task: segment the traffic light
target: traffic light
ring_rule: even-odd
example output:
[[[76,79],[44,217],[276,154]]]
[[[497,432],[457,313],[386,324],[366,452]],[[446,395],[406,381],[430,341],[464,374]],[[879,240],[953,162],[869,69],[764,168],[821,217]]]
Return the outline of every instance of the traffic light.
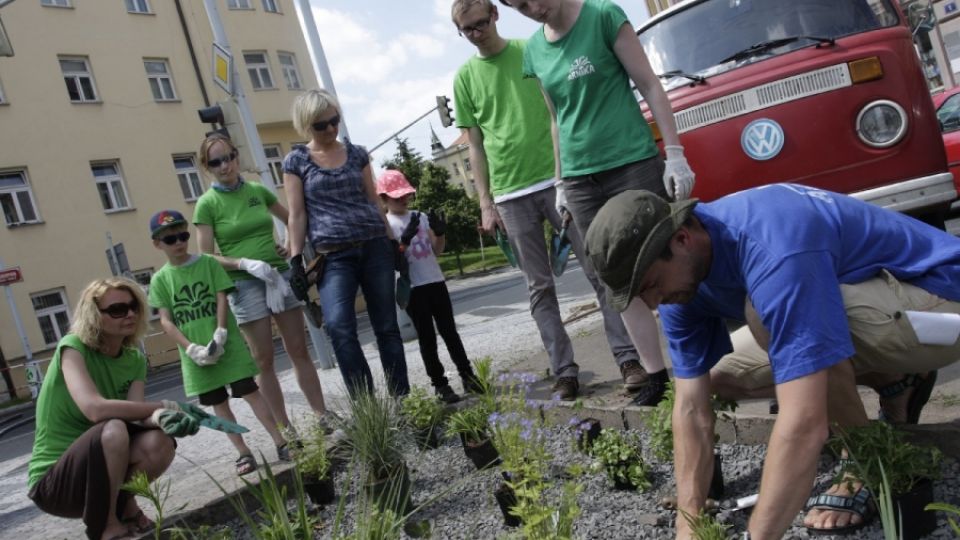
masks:
[[[445,127],[450,127],[454,122],[454,118],[449,104],[450,100],[447,96],[436,96],[437,107],[440,116],[441,124]]]
[[[249,148],[248,140],[237,104],[232,100],[228,99],[219,102],[212,106],[197,110],[202,123],[219,124],[220,128],[207,132],[207,136],[213,133],[219,133],[230,138],[233,144],[238,149],[240,170],[247,171],[256,171],[255,162]]]

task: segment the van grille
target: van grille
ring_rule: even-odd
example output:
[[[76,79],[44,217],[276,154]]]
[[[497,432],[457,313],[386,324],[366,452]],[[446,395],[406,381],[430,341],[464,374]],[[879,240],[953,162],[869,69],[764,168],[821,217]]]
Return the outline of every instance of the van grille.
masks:
[[[675,113],[678,132],[682,133],[756,111],[852,85],[848,68],[845,63],[812,71],[762,85],[704,103],[700,105]]]

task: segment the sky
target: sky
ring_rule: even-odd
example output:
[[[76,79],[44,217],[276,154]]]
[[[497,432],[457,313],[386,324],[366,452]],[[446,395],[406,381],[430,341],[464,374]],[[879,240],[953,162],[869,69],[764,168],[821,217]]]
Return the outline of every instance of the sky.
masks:
[[[466,39],[459,36],[450,18],[451,0],[310,0],[315,21],[351,141],[371,149],[395,132],[436,105],[436,96],[445,95],[453,99],[453,81],[456,71],[476,50]],[[430,124],[445,147],[459,136],[459,129],[441,127],[438,113],[434,112],[399,135],[426,159],[430,159]],[[501,13],[497,29],[504,38],[526,38],[538,29],[538,24],[495,0]],[[648,18],[643,0],[618,0],[634,27]],[[392,140],[373,153],[373,167],[379,172],[381,163],[395,154],[396,146]]]

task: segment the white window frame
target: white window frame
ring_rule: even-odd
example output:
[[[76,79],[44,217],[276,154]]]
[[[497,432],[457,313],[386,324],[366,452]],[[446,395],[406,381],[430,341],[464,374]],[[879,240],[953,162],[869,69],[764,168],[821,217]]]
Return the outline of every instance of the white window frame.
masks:
[[[4,105],[8,103],[7,101],[3,90],[2,81],[0,81],[0,105]]]
[[[297,62],[296,55],[290,52],[278,51],[278,57],[282,72],[288,90],[301,90],[303,87],[302,80]],[[285,63],[286,59],[290,63]]]
[[[156,102],[178,101],[176,90],[168,60],[161,58],[144,58],[143,61],[145,71],[152,95]],[[150,72],[149,64],[157,64],[161,65],[163,69],[163,73]]]
[[[204,184],[199,169],[197,168],[194,155],[172,155],[174,167],[181,192],[186,202],[194,202],[202,195],[206,188]],[[189,162],[189,166],[185,166],[187,162]]]
[[[149,292],[152,275],[154,274],[154,270],[153,266],[148,268],[141,269],[130,271],[134,281],[135,281],[140,285],[145,297],[149,297]],[[159,310],[148,305],[147,307],[149,315],[151,321],[159,319]]]
[[[81,56],[60,56],[58,60],[71,103],[96,103],[100,102],[99,96],[88,58]],[[84,66],[84,71],[71,70],[69,71],[64,70],[63,61],[72,62],[82,62]],[[70,94],[70,81],[72,81],[78,92],[79,99],[74,99]],[[83,80],[88,80],[89,88],[85,89],[83,84]],[[92,95],[86,96],[88,90]]]
[[[260,90],[271,90],[276,89],[275,81],[270,68],[268,55],[266,51],[244,51],[242,54],[251,82],[251,86],[255,91]],[[247,58],[254,55],[258,55],[262,58],[262,62],[252,62]]]
[[[41,5],[45,7],[66,8],[72,8],[71,0],[41,0]]]
[[[265,144],[263,147],[268,167],[271,173],[276,188],[283,188],[283,156],[280,144]]]
[[[32,304],[40,330],[41,336],[47,346],[55,346],[68,332],[71,320],[69,306],[64,288],[59,288],[37,292],[30,294]],[[36,303],[38,298],[54,294],[59,295],[61,302],[59,305],[37,308]],[[42,319],[48,319],[55,337],[54,341],[48,341],[43,329]],[[66,319],[66,328],[61,327],[61,323],[58,319],[57,314],[64,314]]]
[[[152,14],[151,8],[148,0],[125,0],[125,3],[128,13],[139,14]]]
[[[469,176],[465,173],[473,171],[472,170],[472,168],[469,157],[463,159],[463,162],[464,176]]]
[[[114,159],[113,161],[91,162],[91,173],[94,178],[98,194],[105,213],[111,213],[133,209],[123,176],[119,161]],[[114,167],[115,174],[103,175],[97,175],[95,169],[104,167]]]
[[[5,187],[0,182],[0,202],[6,196],[10,196],[8,204],[12,204],[12,208],[16,215],[17,220],[12,222],[8,219],[6,209],[11,207],[0,204],[3,208],[4,220],[8,228],[30,223],[38,223],[42,222],[37,207],[27,173],[25,169],[13,169],[9,170],[0,170],[0,176],[11,176],[15,175],[19,176],[23,184],[22,187]],[[28,203],[31,205],[31,211],[33,214],[33,219],[27,219],[24,214],[24,205]]]
[[[250,0],[226,0],[227,9],[232,10],[253,10]]]
[[[264,12],[273,13],[280,13],[279,4],[279,0],[262,0],[262,4]]]

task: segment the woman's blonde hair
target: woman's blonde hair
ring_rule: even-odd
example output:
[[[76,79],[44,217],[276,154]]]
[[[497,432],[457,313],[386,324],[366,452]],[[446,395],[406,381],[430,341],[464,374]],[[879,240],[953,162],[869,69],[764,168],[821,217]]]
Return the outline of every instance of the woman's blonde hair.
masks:
[[[236,152],[237,148],[229,137],[220,133],[212,133],[205,138],[200,147],[200,161],[203,171],[207,171],[208,157],[209,149],[218,142],[222,142],[228,146],[232,152]]]
[[[293,125],[296,131],[305,137],[312,137],[311,125],[316,121],[320,114],[328,108],[333,107],[337,110],[338,114],[342,114],[339,102],[334,95],[322,89],[313,89],[305,92],[296,97],[291,108],[291,113]]]
[[[75,335],[87,346],[94,349],[99,349],[103,343],[102,326],[102,318],[104,314],[100,312],[99,302],[108,291],[114,289],[127,291],[138,304],[137,315],[137,327],[133,335],[125,337],[123,343],[125,347],[136,346],[147,330],[147,319],[146,315],[147,307],[146,299],[139,285],[127,278],[113,277],[115,278],[99,279],[92,282],[82,291],[79,301],[76,306],[69,332]]]

